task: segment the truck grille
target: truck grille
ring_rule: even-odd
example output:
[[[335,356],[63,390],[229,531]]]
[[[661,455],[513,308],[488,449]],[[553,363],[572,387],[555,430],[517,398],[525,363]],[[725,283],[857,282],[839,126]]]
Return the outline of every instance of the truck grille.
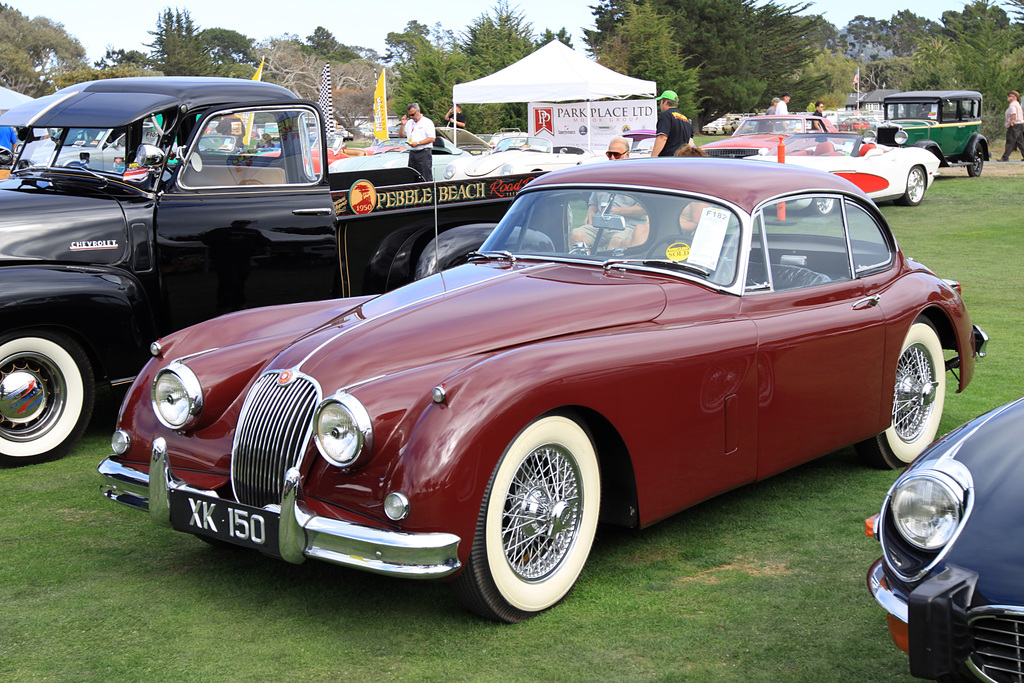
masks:
[[[975,665],[993,681],[1004,683],[1024,683],[1024,617],[1013,615],[999,615],[992,618],[979,618],[972,623],[972,631],[975,652],[973,658]]]
[[[296,376],[290,371],[271,371],[262,375],[253,386],[245,400],[237,428],[232,451],[231,476],[234,493],[239,502],[258,507],[281,502],[285,471],[298,463],[309,441],[313,412],[319,401],[319,388],[305,376]]]

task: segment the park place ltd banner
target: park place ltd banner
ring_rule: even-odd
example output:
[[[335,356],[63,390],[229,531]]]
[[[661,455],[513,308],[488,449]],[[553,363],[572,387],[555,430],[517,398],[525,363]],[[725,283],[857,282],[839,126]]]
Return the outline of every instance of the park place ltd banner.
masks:
[[[529,134],[551,140],[554,145],[567,145],[593,149],[599,151],[606,149],[611,138],[631,130],[655,128],[658,110],[656,100],[617,100],[611,101],[564,103],[529,103]]]

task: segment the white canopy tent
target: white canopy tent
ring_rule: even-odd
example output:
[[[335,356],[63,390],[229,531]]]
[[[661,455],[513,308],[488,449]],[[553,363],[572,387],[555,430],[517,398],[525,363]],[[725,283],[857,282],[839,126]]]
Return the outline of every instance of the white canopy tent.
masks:
[[[4,87],[0,85],[0,112],[5,111],[19,105],[32,100],[34,98],[22,94]]]
[[[551,101],[618,99],[630,97],[657,97],[656,82],[629,77],[600,65],[557,40],[553,40],[546,45],[520,60],[488,76],[473,81],[453,85],[453,103],[464,104]]]

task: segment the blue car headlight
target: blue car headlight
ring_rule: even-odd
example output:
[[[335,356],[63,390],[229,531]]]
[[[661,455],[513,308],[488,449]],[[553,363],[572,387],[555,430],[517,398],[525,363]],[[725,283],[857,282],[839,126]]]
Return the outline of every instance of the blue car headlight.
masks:
[[[903,538],[912,545],[923,550],[932,551],[942,548],[954,537],[963,517],[963,490],[954,482],[938,472],[932,471],[916,476],[911,476],[898,483],[893,491],[890,506],[895,527]]]
[[[314,413],[314,438],[320,454],[329,462],[340,467],[351,467],[359,461],[361,455],[368,454],[372,448],[372,426],[370,417],[364,406],[353,395],[346,393],[339,393],[322,401]]]

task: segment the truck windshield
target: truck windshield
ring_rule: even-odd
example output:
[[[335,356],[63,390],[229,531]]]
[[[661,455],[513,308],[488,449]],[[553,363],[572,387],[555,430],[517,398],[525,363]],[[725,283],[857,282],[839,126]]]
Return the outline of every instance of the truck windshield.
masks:
[[[33,128],[23,147],[17,165],[17,169],[54,167],[83,168],[101,172],[123,173],[125,166],[125,127],[115,128]]]

